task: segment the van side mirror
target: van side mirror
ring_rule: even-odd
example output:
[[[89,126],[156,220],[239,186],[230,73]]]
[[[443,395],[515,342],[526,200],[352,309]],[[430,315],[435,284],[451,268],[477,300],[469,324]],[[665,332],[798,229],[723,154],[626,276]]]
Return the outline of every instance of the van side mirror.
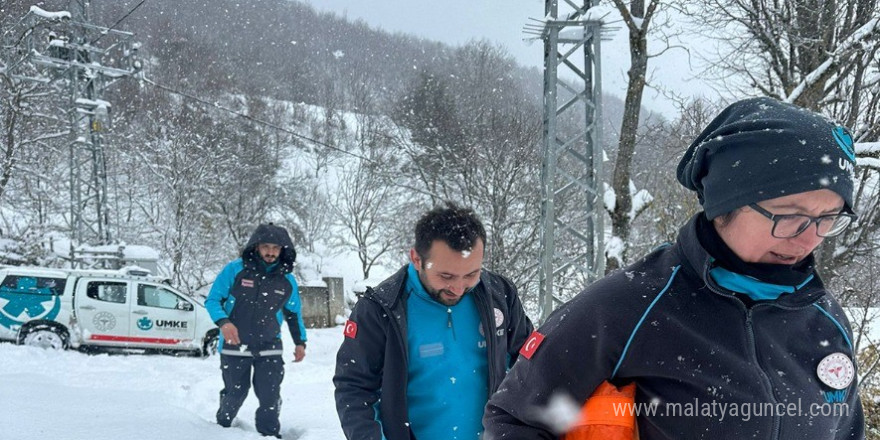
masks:
[[[176,307],[178,310],[189,311],[193,311],[194,309],[192,304],[186,301],[180,300],[179,300]]]

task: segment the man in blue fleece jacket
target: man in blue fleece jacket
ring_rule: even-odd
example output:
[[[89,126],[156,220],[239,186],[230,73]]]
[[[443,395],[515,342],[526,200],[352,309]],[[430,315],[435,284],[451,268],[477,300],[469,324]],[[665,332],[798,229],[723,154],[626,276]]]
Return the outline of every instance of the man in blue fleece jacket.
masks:
[[[376,287],[369,289],[356,305],[345,327],[345,338],[338,352],[335,378],[337,410],[347,439],[429,440],[479,439],[483,431],[481,419],[485,404],[517,357],[517,352],[533,328],[522,308],[515,288],[507,279],[481,268],[486,237],[484,228],[472,211],[451,204],[446,208],[437,208],[424,215],[415,227],[415,246],[410,252],[410,263]]]

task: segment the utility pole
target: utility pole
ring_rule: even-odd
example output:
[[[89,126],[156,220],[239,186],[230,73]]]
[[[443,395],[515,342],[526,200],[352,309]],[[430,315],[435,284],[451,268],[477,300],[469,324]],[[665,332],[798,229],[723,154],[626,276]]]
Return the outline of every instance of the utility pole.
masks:
[[[601,17],[594,17],[590,10],[598,4],[598,0],[584,0],[580,7],[569,0],[564,0],[564,10],[560,10],[558,0],[546,0],[544,17],[526,25],[524,32],[544,40],[544,136],[541,184],[541,251],[539,265],[539,320],[544,321],[558,304],[565,301],[580,289],[604,275],[604,235],[603,170],[600,42],[603,30]],[[560,127],[560,121],[582,121],[583,125],[575,129]],[[569,295],[560,295],[567,288]]]
[[[108,170],[105,151],[105,132],[110,128],[111,104],[103,99],[105,90],[116,81],[138,74],[143,66],[137,56],[138,43],[134,42],[134,34],[96,25],[90,22],[90,0],[69,0],[67,11],[49,12],[35,6],[24,16],[13,33],[17,44],[20,48],[17,59],[7,63],[13,79],[20,81],[55,82],[62,83],[66,91],[68,106],[65,110],[69,126],[68,151],[69,155],[70,227],[70,259],[73,266],[77,266],[77,247],[84,245],[104,245],[112,243],[108,197]]]

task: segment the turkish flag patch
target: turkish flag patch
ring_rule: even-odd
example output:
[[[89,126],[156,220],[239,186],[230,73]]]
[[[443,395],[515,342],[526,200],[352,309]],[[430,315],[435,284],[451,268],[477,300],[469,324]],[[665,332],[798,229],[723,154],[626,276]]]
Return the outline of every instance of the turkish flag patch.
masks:
[[[344,336],[350,338],[355,339],[357,332],[357,323],[348,319],[344,328]]]
[[[241,286],[246,287],[254,287],[254,281],[249,279],[242,279],[241,282]]]
[[[537,331],[533,331],[533,332],[525,342],[521,348],[520,354],[527,359],[531,359],[534,354],[544,339],[546,337]]]

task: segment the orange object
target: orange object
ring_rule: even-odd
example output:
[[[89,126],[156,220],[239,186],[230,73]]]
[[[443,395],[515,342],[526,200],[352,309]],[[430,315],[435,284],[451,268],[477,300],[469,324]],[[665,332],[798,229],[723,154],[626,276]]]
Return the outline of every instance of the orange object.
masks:
[[[635,382],[619,388],[607,381],[599,385],[583,406],[581,410],[580,418],[567,433],[562,436],[561,440],[638,440],[638,435],[634,412],[635,398]]]

